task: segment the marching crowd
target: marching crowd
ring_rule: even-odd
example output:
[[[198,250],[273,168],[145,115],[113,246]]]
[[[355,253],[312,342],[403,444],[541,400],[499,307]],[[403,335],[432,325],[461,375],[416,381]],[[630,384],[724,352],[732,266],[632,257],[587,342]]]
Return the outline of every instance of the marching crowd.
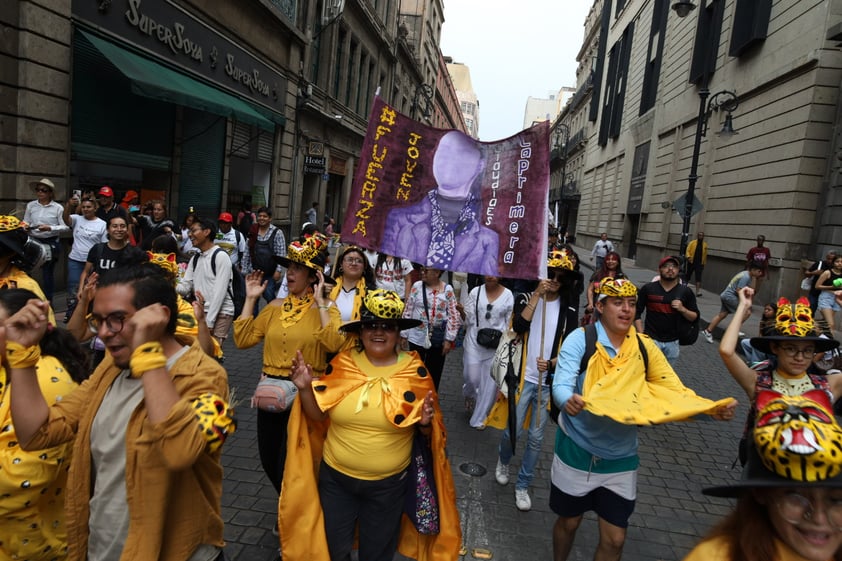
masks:
[[[474,429],[501,428],[494,474],[498,485],[513,483],[515,504],[521,512],[532,509],[531,488],[548,421],[556,423],[549,504],[557,518],[552,530],[554,561],[568,560],[584,512],[595,512],[600,522],[595,561],[620,560],[637,495],[638,427],[708,415],[723,422],[734,419],[737,401],[727,395],[708,400],[684,385],[673,368],[681,345],[692,344],[700,332],[697,301],[708,248],[701,231],[685,256],[664,256],[653,281],[638,287],[623,275],[621,258],[605,234],[594,245],[595,272],[586,281],[567,235],[547,250],[547,277],[532,282],[473,275],[457,294],[444,271],[354,246],[340,247],[329,264],[329,242],[312,219],[289,245],[266,207],[219,214],[216,221],[191,211],[178,226],[161,200],[141,210],[137,193],[129,191],[118,205],[111,187],[75,195],[65,208],[55,202],[50,180],[33,182],[36,199],[27,205],[24,220],[0,215],[0,559],[224,561],[221,450],[237,424],[228,384],[222,345],[233,329],[233,343],[240,349],[262,344],[262,364],[249,405],[257,410],[258,451],[263,469],[277,494],[279,555],[283,559],[351,560],[390,561],[397,552],[420,561],[449,561],[465,555],[438,391],[446,358],[459,342],[464,347],[462,395]],[[719,344],[720,357],[751,405],[739,451],[744,474],[739,482],[702,491],[737,498],[735,509],[689,554],[687,560],[842,561],[842,432],[832,408],[841,391],[832,318],[842,303],[842,256],[831,254],[804,273],[817,298],[779,299],[765,311],[759,336],[742,339],[741,329],[771,256],[761,235],[747,257],[747,266],[721,295],[723,312],[701,333],[710,343],[716,323],[735,313]],[[69,304],[63,327],[52,312],[56,266],[62,263],[59,236],[70,229],[74,239],[67,259]],[[526,438],[517,475],[511,473],[516,440]],[[696,291],[682,279],[681,270],[695,275]],[[41,267],[41,285],[26,272]],[[738,346],[755,354],[747,361],[737,353]]]

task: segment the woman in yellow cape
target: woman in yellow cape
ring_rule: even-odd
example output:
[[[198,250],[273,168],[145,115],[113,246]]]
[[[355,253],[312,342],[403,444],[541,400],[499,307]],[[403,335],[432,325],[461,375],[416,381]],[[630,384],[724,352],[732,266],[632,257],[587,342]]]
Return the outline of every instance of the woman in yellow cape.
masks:
[[[343,351],[335,357],[322,377],[315,378],[299,352],[293,370],[293,379],[300,391],[291,411],[285,476],[279,499],[279,523],[282,556],[285,561],[324,561],[345,556],[356,540],[362,560],[392,559],[395,551],[419,561],[451,561],[457,558],[462,539],[451,469],[445,451],[446,433],[432,380],[415,352],[398,352],[399,330],[417,325],[417,320],[401,319],[403,304],[396,293],[377,289],[367,293],[359,320],[342,326],[347,332],[359,334],[357,347]],[[415,479],[409,471],[411,448],[417,431],[429,438],[439,510],[439,534],[421,535],[403,511],[405,492],[415,492]],[[361,489],[358,504],[360,514],[344,510],[346,485]],[[370,490],[389,494],[390,499],[378,501]]]

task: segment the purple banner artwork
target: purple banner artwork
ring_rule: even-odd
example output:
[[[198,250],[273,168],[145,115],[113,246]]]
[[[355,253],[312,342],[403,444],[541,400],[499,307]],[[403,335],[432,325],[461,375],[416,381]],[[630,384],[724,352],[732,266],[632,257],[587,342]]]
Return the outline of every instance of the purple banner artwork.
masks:
[[[536,279],[545,277],[546,264],[549,176],[549,123],[543,122],[506,139],[494,142],[479,142],[458,131],[430,127],[406,117],[376,97],[340,236],[342,241],[403,258],[425,266],[445,270],[513,278]]]

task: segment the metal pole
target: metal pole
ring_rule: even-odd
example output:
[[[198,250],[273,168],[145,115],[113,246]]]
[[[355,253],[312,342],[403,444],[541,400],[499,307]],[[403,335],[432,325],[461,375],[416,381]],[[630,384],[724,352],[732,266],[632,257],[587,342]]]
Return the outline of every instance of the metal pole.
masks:
[[[688,186],[683,214],[683,220],[679,252],[679,256],[683,259],[685,255],[688,242],[694,197],[695,188],[698,177],[698,165],[700,154],[700,147],[707,116],[706,112],[707,106],[707,100],[710,93],[706,86],[699,90],[700,103],[694,142],[694,146],[688,180]]]

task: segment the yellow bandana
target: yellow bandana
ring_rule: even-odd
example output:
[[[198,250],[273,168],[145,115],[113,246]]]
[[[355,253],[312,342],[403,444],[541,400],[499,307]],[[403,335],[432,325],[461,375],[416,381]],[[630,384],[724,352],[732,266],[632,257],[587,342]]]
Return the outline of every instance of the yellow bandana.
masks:
[[[283,327],[289,327],[295,325],[301,318],[306,311],[311,308],[314,302],[314,298],[312,294],[308,292],[304,297],[299,298],[289,294],[284,300],[281,306],[282,310],[279,320]]]
[[[365,279],[361,277],[357,282],[355,288],[355,292],[353,305],[353,309],[350,321],[356,321],[360,319],[360,310],[363,296],[366,292],[366,288]],[[329,298],[335,302],[339,296],[340,292],[342,289],[342,281],[340,276],[336,285],[331,290]]]
[[[694,391],[684,386],[665,360],[658,361],[659,373],[651,372],[656,348],[645,336],[643,340],[649,355],[649,373],[647,374],[638,344],[636,330],[632,325],[616,356],[611,358],[603,346],[597,342],[595,351],[589,362],[583,386],[583,397],[586,403],[585,408],[592,414],[608,417],[620,423],[630,425],[647,425],[687,419],[699,413],[711,414],[720,406],[729,404],[734,398],[713,401],[696,395]]]

